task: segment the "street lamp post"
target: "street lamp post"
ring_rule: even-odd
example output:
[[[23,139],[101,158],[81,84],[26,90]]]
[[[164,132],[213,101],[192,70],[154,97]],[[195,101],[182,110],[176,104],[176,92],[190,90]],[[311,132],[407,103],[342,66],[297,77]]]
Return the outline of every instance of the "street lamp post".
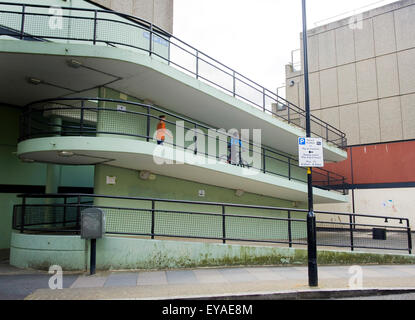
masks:
[[[316,239],[316,221],[313,206],[313,198],[312,175],[312,169],[310,166],[307,171],[308,193],[308,203],[307,226],[307,236],[308,258],[308,270],[309,286],[314,287],[318,286],[317,254]],[[308,59],[307,38],[306,0],[302,0],[303,35],[304,76],[305,100],[306,122],[306,136],[311,138],[310,100],[309,95]]]

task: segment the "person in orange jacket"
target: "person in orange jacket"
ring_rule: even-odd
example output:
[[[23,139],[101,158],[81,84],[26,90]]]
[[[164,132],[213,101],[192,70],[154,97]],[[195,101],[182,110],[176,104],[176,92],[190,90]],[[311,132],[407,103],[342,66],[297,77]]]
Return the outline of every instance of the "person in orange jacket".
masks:
[[[160,115],[159,118],[159,122],[157,126],[157,132],[156,136],[157,144],[162,145],[164,142],[166,133],[169,137],[174,138],[166,128],[166,122],[165,124],[166,116],[164,115]]]

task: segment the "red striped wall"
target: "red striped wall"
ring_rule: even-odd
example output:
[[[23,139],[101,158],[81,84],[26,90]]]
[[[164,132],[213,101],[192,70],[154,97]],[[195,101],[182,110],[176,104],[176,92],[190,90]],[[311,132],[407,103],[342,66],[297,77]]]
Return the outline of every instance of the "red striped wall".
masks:
[[[397,183],[406,182],[415,182],[415,141],[405,141],[401,142],[387,143],[359,146],[347,147],[348,159],[339,163],[326,163],[324,169],[337,173],[346,177],[346,183],[353,184]]]

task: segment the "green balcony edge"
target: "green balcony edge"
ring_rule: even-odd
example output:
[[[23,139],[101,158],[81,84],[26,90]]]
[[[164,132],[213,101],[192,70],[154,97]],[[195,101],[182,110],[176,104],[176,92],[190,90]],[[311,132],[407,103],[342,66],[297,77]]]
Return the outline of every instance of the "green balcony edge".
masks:
[[[23,141],[18,144],[17,156],[31,159],[31,155],[41,152],[56,152],[60,151],[87,152],[97,152],[96,156],[106,157],[110,159],[116,154],[133,154],[138,157],[153,157],[157,144],[142,141],[122,138],[104,137],[52,137],[48,138],[41,138],[31,139]],[[257,170],[257,173],[253,175],[245,175],[244,181],[248,182],[263,183],[272,186],[278,186],[296,192],[300,192],[304,194],[304,199],[306,199],[307,191],[307,184],[304,182],[294,181],[287,178],[269,174],[265,174]],[[198,169],[208,170],[220,174],[231,175],[237,177],[243,177],[244,172],[254,170],[223,164],[223,165],[204,163],[189,164],[185,160],[184,165],[193,166]],[[325,202],[348,202],[350,196],[341,194],[335,191],[328,191],[317,188],[313,188],[315,198],[321,197],[325,199]],[[202,163],[206,158],[202,156],[198,156]],[[174,158],[166,158],[170,160],[174,160]],[[170,167],[175,165],[166,165]],[[106,164],[111,165],[111,163]]]

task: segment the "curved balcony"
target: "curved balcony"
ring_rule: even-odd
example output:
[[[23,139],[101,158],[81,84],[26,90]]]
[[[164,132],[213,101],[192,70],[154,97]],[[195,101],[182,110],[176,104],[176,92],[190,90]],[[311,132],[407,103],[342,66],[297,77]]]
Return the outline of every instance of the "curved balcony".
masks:
[[[206,84],[214,87],[234,98],[244,102],[267,115],[274,118],[280,119],[289,124],[302,129],[305,129],[305,111],[236,71],[145,20],[132,16],[111,11],[68,7],[62,7],[59,16],[49,11],[49,6],[0,2],[0,37],[14,39],[71,44],[86,44],[103,47],[120,48],[129,50],[150,56],[154,59],[167,64]],[[312,115],[311,120],[311,129],[313,134],[323,138],[326,142],[341,148],[346,146],[345,134],[331,125]]]
[[[20,139],[18,154],[23,160],[75,165],[104,163],[139,170],[146,170],[169,176],[174,176],[209,184],[214,184],[237,189],[238,185],[246,191],[268,193],[268,195],[283,194],[287,199],[300,200],[306,194],[305,189],[307,178],[306,169],[298,166],[298,162],[295,158],[241,137],[242,144],[237,151],[236,157],[232,158],[229,148],[231,134],[222,129],[212,128],[206,125],[151,105],[128,101],[100,98],[58,98],[58,99],[35,102],[27,106],[27,110],[22,114]],[[156,136],[156,129],[160,113],[168,116],[165,121],[167,129],[171,131],[174,139],[170,140],[166,136],[165,147],[175,151],[162,157],[169,161],[186,165],[184,166],[160,166],[154,161],[154,156],[157,151]],[[314,186],[324,190],[341,189],[344,184],[344,177],[317,167],[313,172]],[[251,180],[254,175],[261,176],[262,187],[258,187],[258,181]],[[182,151],[186,156],[178,163],[178,151]],[[290,189],[296,196],[285,193],[284,188]],[[328,199],[333,192],[322,191]],[[343,196],[334,196],[337,201]]]

